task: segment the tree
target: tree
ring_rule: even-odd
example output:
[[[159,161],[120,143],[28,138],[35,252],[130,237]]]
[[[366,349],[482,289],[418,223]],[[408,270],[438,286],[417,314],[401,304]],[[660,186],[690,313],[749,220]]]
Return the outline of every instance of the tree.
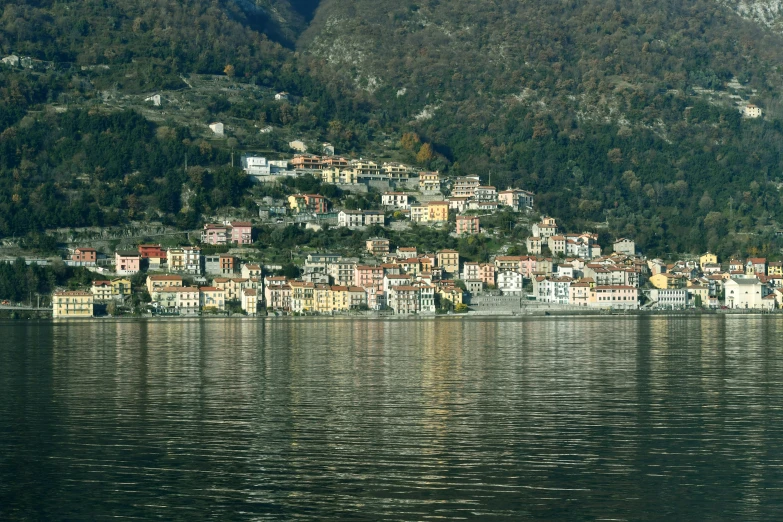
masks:
[[[434,159],[434,153],[432,147],[429,143],[424,143],[421,147],[416,157],[416,161],[421,164],[425,164]]]

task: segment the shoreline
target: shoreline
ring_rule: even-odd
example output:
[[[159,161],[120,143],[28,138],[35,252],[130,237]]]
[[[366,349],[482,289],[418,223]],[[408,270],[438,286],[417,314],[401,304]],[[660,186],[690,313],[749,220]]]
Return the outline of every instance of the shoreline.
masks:
[[[214,321],[256,321],[293,320],[297,321],[318,320],[335,320],[339,321],[354,320],[380,321],[425,320],[503,319],[585,317],[597,318],[642,317],[692,317],[751,316],[783,316],[783,310],[770,311],[754,310],[661,310],[651,311],[629,310],[603,311],[597,310],[548,310],[529,312],[471,312],[456,314],[429,314],[383,315],[375,313],[357,314],[337,314],[333,315],[319,314],[295,315],[289,313],[283,315],[267,314],[252,316],[237,314],[230,316],[202,315],[180,316],[167,316],[163,317],[146,315],[140,316],[62,317],[54,318],[50,316],[24,317],[0,317],[4,321],[42,321],[62,323],[103,322],[130,322],[139,320],[153,322]]]

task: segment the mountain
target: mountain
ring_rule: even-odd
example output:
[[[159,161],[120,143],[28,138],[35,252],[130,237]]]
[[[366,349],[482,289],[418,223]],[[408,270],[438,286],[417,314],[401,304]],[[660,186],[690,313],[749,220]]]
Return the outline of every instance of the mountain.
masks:
[[[394,2],[324,0],[298,43],[299,50],[322,60],[321,77],[349,79],[359,91],[371,92],[386,113],[433,145],[441,157],[429,165],[455,174],[476,173],[496,184],[521,186],[538,192],[540,209],[564,219],[572,227],[605,220],[616,235],[630,235],[652,252],[710,249],[731,253],[757,241],[757,248],[772,248],[780,210],[781,154],[780,93],[783,40],[777,32],[737,14],[741,7],[711,0],[606,2],[594,0],[543,1],[477,0]],[[750,101],[764,108],[764,121],[741,119],[739,110]]]
[[[38,157],[21,139],[49,123],[63,130],[64,121],[33,113],[56,103],[115,110],[102,102],[112,93],[176,92],[190,75],[229,75],[236,87],[212,90],[197,117],[228,120],[245,131],[236,134],[232,147],[252,149],[259,141],[251,131],[259,121],[288,133],[333,142],[341,153],[399,158],[448,175],[475,174],[500,187],[517,186],[536,191],[539,210],[556,216],[569,228],[608,227],[610,234],[633,237],[650,253],[712,250],[724,255],[747,252],[776,255],[780,245],[783,132],[781,101],[783,41],[778,22],[782,5],[772,0],[630,0],[616,3],[596,0],[430,0],[394,2],[386,0],[157,0],[153,3],[125,0],[0,2],[0,51],[53,62],[58,66],[41,73],[19,70],[0,76],[0,126],[6,128],[9,154],[0,173],[0,209],[13,212],[12,197],[36,192],[36,175],[24,184],[12,178],[24,161],[59,173],[84,167],[83,158]],[[268,99],[270,90],[288,90],[296,101],[280,105]],[[179,120],[165,123],[189,141],[197,139],[198,125],[185,132]],[[751,102],[762,108],[763,118],[741,118],[741,108]],[[122,124],[84,119],[82,132]],[[172,168],[185,153],[166,148],[167,168]],[[176,183],[166,181],[170,202],[176,200]],[[242,83],[267,90],[252,97]],[[142,175],[152,184],[156,175],[152,165]],[[205,163],[226,156],[206,154]],[[123,175],[119,166],[109,183]]]

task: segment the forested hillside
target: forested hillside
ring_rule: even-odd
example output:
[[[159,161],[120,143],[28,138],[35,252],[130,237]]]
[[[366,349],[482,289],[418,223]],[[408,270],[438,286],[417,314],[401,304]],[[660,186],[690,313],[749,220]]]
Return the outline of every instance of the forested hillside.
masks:
[[[361,155],[373,149],[452,175],[474,173],[500,187],[517,186],[536,191],[539,210],[557,216],[568,228],[591,227],[606,221],[612,234],[632,236],[648,252],[717,250],[721,253],[776,252],[781,218],[782,81],[783,39],[772,25],[741,12],[746,3],[713,0],[601,2],[597,1],[428,0],[415,2],[317,0],[201,0],[140,2],[125,0],[56,2],[41,0],[21,2],[0,1],[0,50],[54,63],[37,71],[4,68],[0,72],[0,128],[0,234],[8,235],[91,221],[78,213],[87,210],[105,222],[162,213],[182,222],[195,222],[201,210],[240,202],[207,185],[193,206],[181,204],[183,186],[193,186],[180,167],[186,155],[211,174],[229,158],[218,142],[202,146],[196,127],[170,122],[151,125],[132,112],[110,114],[98,109],[106,93],[140,93],[184,88],[189,74],[216,74],[273,90],[287,90],[297,98],[296,105],[249,99],[230,103],[218,92],[203,104],[213,118],[246,119],[332,141],[343,153]],[[751,101],[764,109],[763,119],[742,119],[739,108]],[[87,109],[69,117],[46,111],[51,104]],[[257,142],[240,137],[231,147],[252,147]],[[416,154],[425,143],[434,153]]]

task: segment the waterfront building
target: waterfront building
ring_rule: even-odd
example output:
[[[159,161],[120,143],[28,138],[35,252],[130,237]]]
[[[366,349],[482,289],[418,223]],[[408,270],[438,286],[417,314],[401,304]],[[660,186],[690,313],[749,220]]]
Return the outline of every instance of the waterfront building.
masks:
[[[94,298],[92,292],[82,291],[57,291],[52,295],[53,313],[53,318],[87,318],[93,316]]]

